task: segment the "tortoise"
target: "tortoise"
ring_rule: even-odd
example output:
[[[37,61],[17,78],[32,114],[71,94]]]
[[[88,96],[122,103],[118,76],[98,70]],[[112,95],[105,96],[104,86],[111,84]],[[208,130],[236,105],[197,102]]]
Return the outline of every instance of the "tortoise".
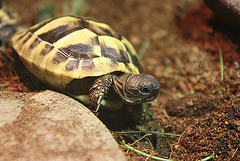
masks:
[[[160,89],[160,84],[153,76],[144,74],[135,50],[128,40],[109,26],[109,25],[91,20],[73,16],[64,16],[46,20],[29,28],[27,31],[15,33],[11,38],[11,42],[14,49],[18,54],[22,62],[27,69],[29,71],[43,83],[57,90],[76,98],[82,102],[94,106],[97,111],[101,105],[110,108],[113,106],[119,107],[123,104],[135,105],[154,100],[159,93]]]

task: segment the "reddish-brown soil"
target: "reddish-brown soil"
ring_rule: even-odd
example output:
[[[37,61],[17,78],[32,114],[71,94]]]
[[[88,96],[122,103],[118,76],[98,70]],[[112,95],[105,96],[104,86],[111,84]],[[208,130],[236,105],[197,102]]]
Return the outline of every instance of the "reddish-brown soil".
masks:
[[[181,0],[177,1],[161,0],[119,0],[115,1],[107,0],[87,0],[87,5],[82,11],[83,15],[106,23],[110,25],[129,39],[138,51],[142,44],[146,39],[150,39],[151,42],[141,62],[146,73],[150,73],[156,76],[163,88],[162,93],[153,103],[153,109],[155,113],[155,121],[162,128],[164,132],[182,135],[179,137],[174,137],[171,139],[168,137],[146,137],[142,140],[138,141],[132,146],[140,150],[156,156],[169,158],[175,160],[197,160],[205,158],[214,154],[215,160],[240,160],[240,70],[238,65],[240,64],[239,43],[239,38],[234,37],[234,34],[222,27],[221,22],[214,18],[214,13],[201,2],[197,0]],[[8,68],[4,62],[0,61],[0,90],[15,90],[25,92],[29,90],[26,86],[31,80],[21,77],[21,79],[12,71]],[[36,9],[42,1],[35,2],[27,0],[19,0],[17,1],[8,1],[9,5],[16,9],[22,19],[22,23],[26,26],[32,25],[36,16]],[[129,150],[122,145],[121,147],[129,160],[151,160]],[[220,73],[219,50],[222,52],[224,64],[224,79],[220,80]],[[62,1],[57,1],[57,6],[61,6]],[[29,11],[26,10],[26,6],[31,6]],[[130,140],[127,144],[133,143]],[[51,0],[45,1],[52,2]]]
[[[180,35],[190,43],[196,44],[202,49],[209,52],[214,57],[217,62],[219,61],[218,47],[220,47],[221,51],[223,54],[224,65],[230,67],[234,67],[234,62],[240,62],[239,46],[235,43],[239,43],[239,40],[233,36],[234,33],[225,29],[219,20],[214,19],[214,13],[208,8],[204,5],[200,6],[197,6],[190,11],[184,14],[177,18],[174,27],[177,31],[182,30],[183,34]],[[231,38],[235,40],[234,43],[231,41]]]

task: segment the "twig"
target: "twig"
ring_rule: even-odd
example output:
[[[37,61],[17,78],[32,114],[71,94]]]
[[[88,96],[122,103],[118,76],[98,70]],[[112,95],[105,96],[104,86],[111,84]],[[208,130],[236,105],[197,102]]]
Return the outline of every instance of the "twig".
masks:
[[[232,156],[232,159],[238,150],[238,147],[234,152]]]
[[[201,160],[201,161],[205,161],[215,158],[215,154],[213,152],[213,154]]]
[[[150,142],[148,143],[151,143],[149,139],[148,140],[147,136],[153,135],[151,134],[145,134],[144,136],[137,140],[132,143],[131,145],[133,145],[138,142],[142,140],[142,139],[146,137],[146,139]],[[153,149],[152,143],[151,145],[152,149]]]
[[[138,150],[124,143],[126,142],[123,140],[122,139],[122,144],[127,148],[143,156],[148,157],[152,159],[163,161],[173,161],[171,160],[162,158],[154,156],[152,156],[148,154]]]
[[[110,131],[117,134],[126,134],[141,133],[145,133],[154,134],[165,135],[176,136],[180,137],[182,135],[176,134],[166,133],[154,131],[134,131],[122,132],[118,132]]]
[[[178,144],[181,140],[181,139],[188,129],[194,125],[190,125],[190,126],[186,128],[182,134],[180,136],[177,143],[173,144],[171,147],[171,151],[172,151],[170,155],[171,156],[173,152],[173,148],[172,150],[173,146],[174,146]]]

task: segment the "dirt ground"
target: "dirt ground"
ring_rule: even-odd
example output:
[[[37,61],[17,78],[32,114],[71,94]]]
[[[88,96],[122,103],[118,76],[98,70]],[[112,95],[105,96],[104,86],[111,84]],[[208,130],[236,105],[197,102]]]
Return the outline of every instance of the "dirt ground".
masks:
[[[151,147],[144,146],[143,142],[149,141],[147,137],[131,145],[137,149],[146,152],[151,155],[168,158],[174,160],[197,160],[205,158],[214,154],[215,158],[212,160],[240,160],[240,65],[239,43],[237,38],[232,39],[231,32],[224,28],[202,1],[194,0],[181,0],[177,1],[161,0],[104,0],[85,0],[85,5],[81,10],[82,16],[88,17],[108,24],[121,33],[131,42],[138,52],[145,41],[150,43],[141,61],[145,72],[154,75],[158,80],[162,86],[162,92],[152,104],[155,114],[154,119],[159,123],[166,133],[182,135],[170,138],[160,137],[156,140],[151,142]],[[58,15],[63,15],[62,1],[44,0],[34,2],[29,0],[12,0],[7,2],[9,6],[18,13],[21,20],[18,23],[24,26],[29,26],[34,24],[39,6],[48,2],[54,2],[58,9]],[[26,86],[22,85],[24,80],[20,80],[16,74],[8,69],[4,63],[0,62],[0,90],[15,90],[25,92],[29,90]],[[132,152],[122,145],[120,145],[129,160],[152,160]],[[223,80],[221,80],[219,54],[221,50],[224,64]],[[128,145],[133,142],[127,142]],[[162,142],[168,142],[163,145]]]

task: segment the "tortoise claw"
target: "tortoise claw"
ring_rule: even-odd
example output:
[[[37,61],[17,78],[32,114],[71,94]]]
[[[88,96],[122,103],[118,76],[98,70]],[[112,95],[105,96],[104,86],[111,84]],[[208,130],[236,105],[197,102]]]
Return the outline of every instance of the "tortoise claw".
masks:
[[[97,112],[99,109],[101,105],[101,102],[103,98],[103,94],[101,92],[100,94],[98,90],[94,90],[94,92],[91,92],[89,95],[89,100],[92,106],[93,105],[95,107],[95,111],[93,112]]]
[[[101,105],[102,97],[103,96],[100,96],[97,102],[97,104],[96,108],[94,112],[98,112],[99,109]]]

